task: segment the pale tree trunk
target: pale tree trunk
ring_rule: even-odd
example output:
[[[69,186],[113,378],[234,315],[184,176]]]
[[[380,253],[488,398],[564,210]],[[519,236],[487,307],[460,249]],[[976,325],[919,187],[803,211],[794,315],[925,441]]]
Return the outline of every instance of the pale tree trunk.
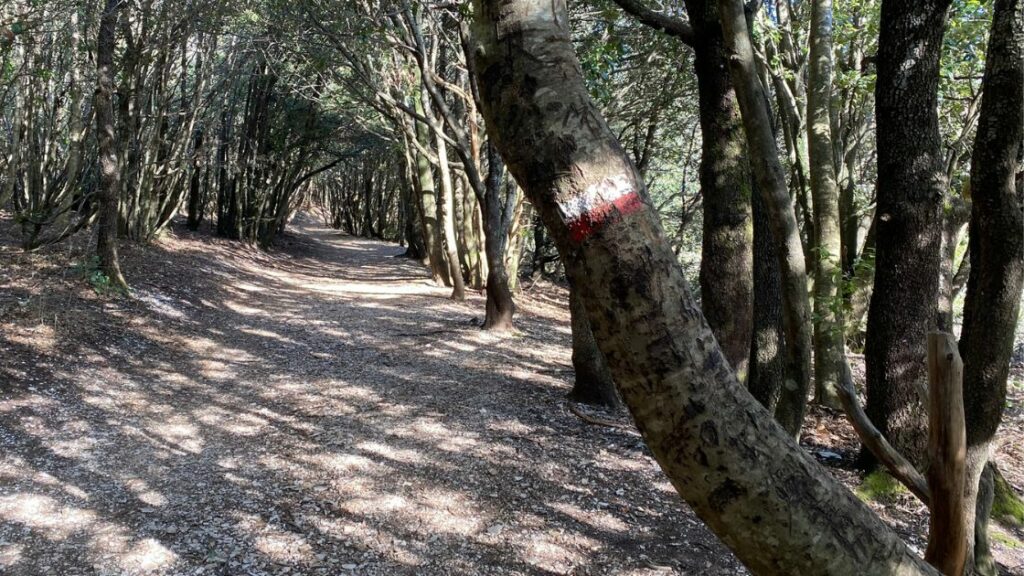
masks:
[[[1021,0],[996,0],[985,70],[981,108],[971,166],[972,212],[969,233],[970,266],[960,350],[964,358],[964,395],[967,432],[967,474],[965,506],[970,526],[975,512],[980,478],[990,455],[993,438],[1001,420],[1006,400],[1008,369],[1011,356],[1024,276],[1024,215],[1022,211],[1023,190],[1021,177],[1024,131],[1024,10]],[[986,533],[989,501],[976,506],[982,508],[974,539],[974,564],[981,574],[995,574],[995,565],[987,548]]]
[[[877,62],[876,105],[877,129],[878,197],[875,278],[868,314],[866,348],[867,398],[866,413],[892,445],[920,468],[924,462],[927,424],[926,413],[920,399],[925,379],[925,345],[927,332],[934,327],[939,271],[939,253],[941,233],[941,204],[947,188],[936,109],[939,63],[949,0],[918,1],[882,0]],[[861,451],[867,463],[872,461],[867,451]]]
[[[94,100],[100,168],[100,185],[98,206],[99,216],[96,251],[100,261],[100,268],[112,284],[120,288],[127,288],[127,284],[121,272],[117,249],[118,219],[121,189],[121,171],[119,145],[115,128],[112,101],[114,90],[114,54],[116,43],[116,26],[125,0],[107,0],[100,22],[96,55],[98,70],[98,82]]]
[[[416,161],[416,181],[422,219],[423,238],[432,275],[435,282],[448,286],[452,284],[443,248],[443,229],[437,217],[438,209],[435,180],[430,161],[422,152],[416,151],[415,155]],[[422,122],[416,120],[414,133],[420,145],[427,150],[431,150],[429,128]],[[424,109],[421,100],[417,98],[415,102],[416,111],[423,115]]]
[[[940,256],[940,270],[936,322],[938,330],[952,333],[954,329],[954,304],[960,288],[956,282],[956,273],[955,262],[956,252],[961,240],[963,231],[969,219],[970,213],[970,205],[960,197],[951,195],[946,199],[947,205],[943,211]],[[965,255],[965,261],[969,259]]]
[[[455,227],[455,207],[453,183],[448,163],[447,144],[441,134],[436,134],[436,145],[439,162],[440,196],[437,200],[437,218],[442,227],[444,242],[444,249],[449,267],[449,274],[452,284],[453,290],[451,298],[458,301],[465,301],[465,285],[457,250],[457,241]]]
[[[737,381],[690,292],[682,270],[648,201],[642,180],[588,96],[574,49],[564,0],[476,0],[477,69],[487,127],[511,171],[539,212],[561,251],[571,284],[588,288],[579,292],[595,337],[618,388],[659,464],[683,498],[755,574],[935,574],[872,512],[802,450]]]
[[[779,157],[762,86],[756,74],[754,56],[743,5],[739,0],[719,0],[719,7],[726,43],[730,50],[731,76],[742,112],[752,170],[757,188],[764,198],[779,258],[784,310],[783,314],[786,344],[786,379],[779,400],[781,409],[777,414],[780,424],[794,436],[799,434],[810,384],[811,360],[811,320],[805,257],[793,205]]]
[[[814,350],[815,398],[817,402],[835,408],[839,407],[837,389],[844,345],[841,310],[842,302],[839,290],[842,273],[839,210],[839,194],[835,171],[830,113],[832,82],[832,0],[812,0],[811,7],[810,58],[808,72],[808,117],[810,180],[814,209],[815,257],[814,306]]]

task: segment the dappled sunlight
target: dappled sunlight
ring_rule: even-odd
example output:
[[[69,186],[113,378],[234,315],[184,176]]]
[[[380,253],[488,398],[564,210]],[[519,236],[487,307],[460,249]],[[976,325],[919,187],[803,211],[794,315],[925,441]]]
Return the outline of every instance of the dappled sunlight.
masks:
[[[395,247],[312,232],[307,237],[316,257],[225,251],[216,260],[182,240],[166,258],[189,257],[189,269],[202,270],[204,286],[191,282],[186,293],[168,285],[145,286],[145,301],[109,312],[122,323],[119,331],[78,333],[66,361],[45,374],[47,389],[0,400],[0,569],[20,574],[33,565],[95,566],[111,573],[192,574],[197,567],[251,566],[252,573],[335,574],[478,573],[482,563],[498,562],[517,573],[558,573],[622,563],[641,541],[656,547],[669,528],[637,529],[661,517],[654,503],[622,509],[621,502],[644,494],[675,514],[685,514],[673,493],[662,489],[659,472],[629,433],[587,427],[560,407],[571,380],[569,340],[565,310],[553,302],[520,301],[519,332],[502,336],[478,330],[484,298],[471,293],[469,305],[448,300],[449,289],[433,285],[420,266],[392,258]],[[622,495],[606,493],[602,486],[622,486]]]
[[[601,509],[593,510],[585,510],[573,504],[565,502],[555,502],[548,505],[552,508],[582,523],[588,524],[602,530],[616,532],[625,532],[631,528],[618,518]]]
[[[20,492],[12,495],[0,496],[0,517],[6,522],[16,523],[45,534],[48,539],[56,541],[64,540],[70,536],[89,527],[97,521],[97,515],[89,510],[64,505],[51,497],[38,494]]]

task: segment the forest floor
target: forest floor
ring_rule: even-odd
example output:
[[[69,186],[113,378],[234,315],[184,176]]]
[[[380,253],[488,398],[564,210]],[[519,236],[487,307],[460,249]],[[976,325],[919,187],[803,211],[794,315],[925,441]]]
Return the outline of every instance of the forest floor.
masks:
[[[727,575],[747,572],[676,496],[633,429],[590,425],[568,411],[564,399],[572,380],[565,290],[539,283],[518,296],[517,334],[501,337],[481,331],[483,296],[456,303],[395,245],[347,237],[302,217],[270,253],[176,228],[151,246],[124,245],[123,264],[135,297],[123,299],[89,283],[88,236],[28,256],[17,251],[11,223],[0,219],[0,573],[16,575],[155,574],[362,574]],[[834,414],[813,411],[802,444],[852,488],[861,481],[852,464],[857,444],[848,426]],[[1014,385],[998,451],[1003,471],[1019,490],[1024,482],[1024,390]],[[925,509],[904,493],[871,505],[919,550],[927,527]],[[1000,529],[995,551],[1007,574],[1024,574],[1024,533]]]

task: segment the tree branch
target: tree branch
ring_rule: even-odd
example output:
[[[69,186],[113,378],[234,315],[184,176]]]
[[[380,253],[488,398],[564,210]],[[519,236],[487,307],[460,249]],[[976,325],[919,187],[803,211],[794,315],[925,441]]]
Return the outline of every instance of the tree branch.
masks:
[[[624,11],[632,16],[642,24],[663,32],[668,35],[678,38],[686,44],[692,47],[695,42],[695,34],[691,25],[685,21],[653,10],[644,5],[641,0],[614,0]]]

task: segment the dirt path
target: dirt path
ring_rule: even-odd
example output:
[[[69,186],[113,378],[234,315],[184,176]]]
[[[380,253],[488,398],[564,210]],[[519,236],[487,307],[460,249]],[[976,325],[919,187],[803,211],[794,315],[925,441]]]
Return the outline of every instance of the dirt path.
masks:
[[[68,254],[8,259],[0,275],[0,380],[0,574],[56,574],[743,574],[736,562],[680,502],[632,432],[588,425],[566,412],[562,400],[571,380],[568,324],[560,294],[534,292],[520,300],[519,335],[499,339],[478,330],[483,298],[455,305],[416,263],[393,257],[402,250],[391,244],[348,238],[305,221],[269,256],[227,242],[180,233],[152,247],[126,248],[126,275],[137,280],[135,301],[97,298],[67,266]]]

